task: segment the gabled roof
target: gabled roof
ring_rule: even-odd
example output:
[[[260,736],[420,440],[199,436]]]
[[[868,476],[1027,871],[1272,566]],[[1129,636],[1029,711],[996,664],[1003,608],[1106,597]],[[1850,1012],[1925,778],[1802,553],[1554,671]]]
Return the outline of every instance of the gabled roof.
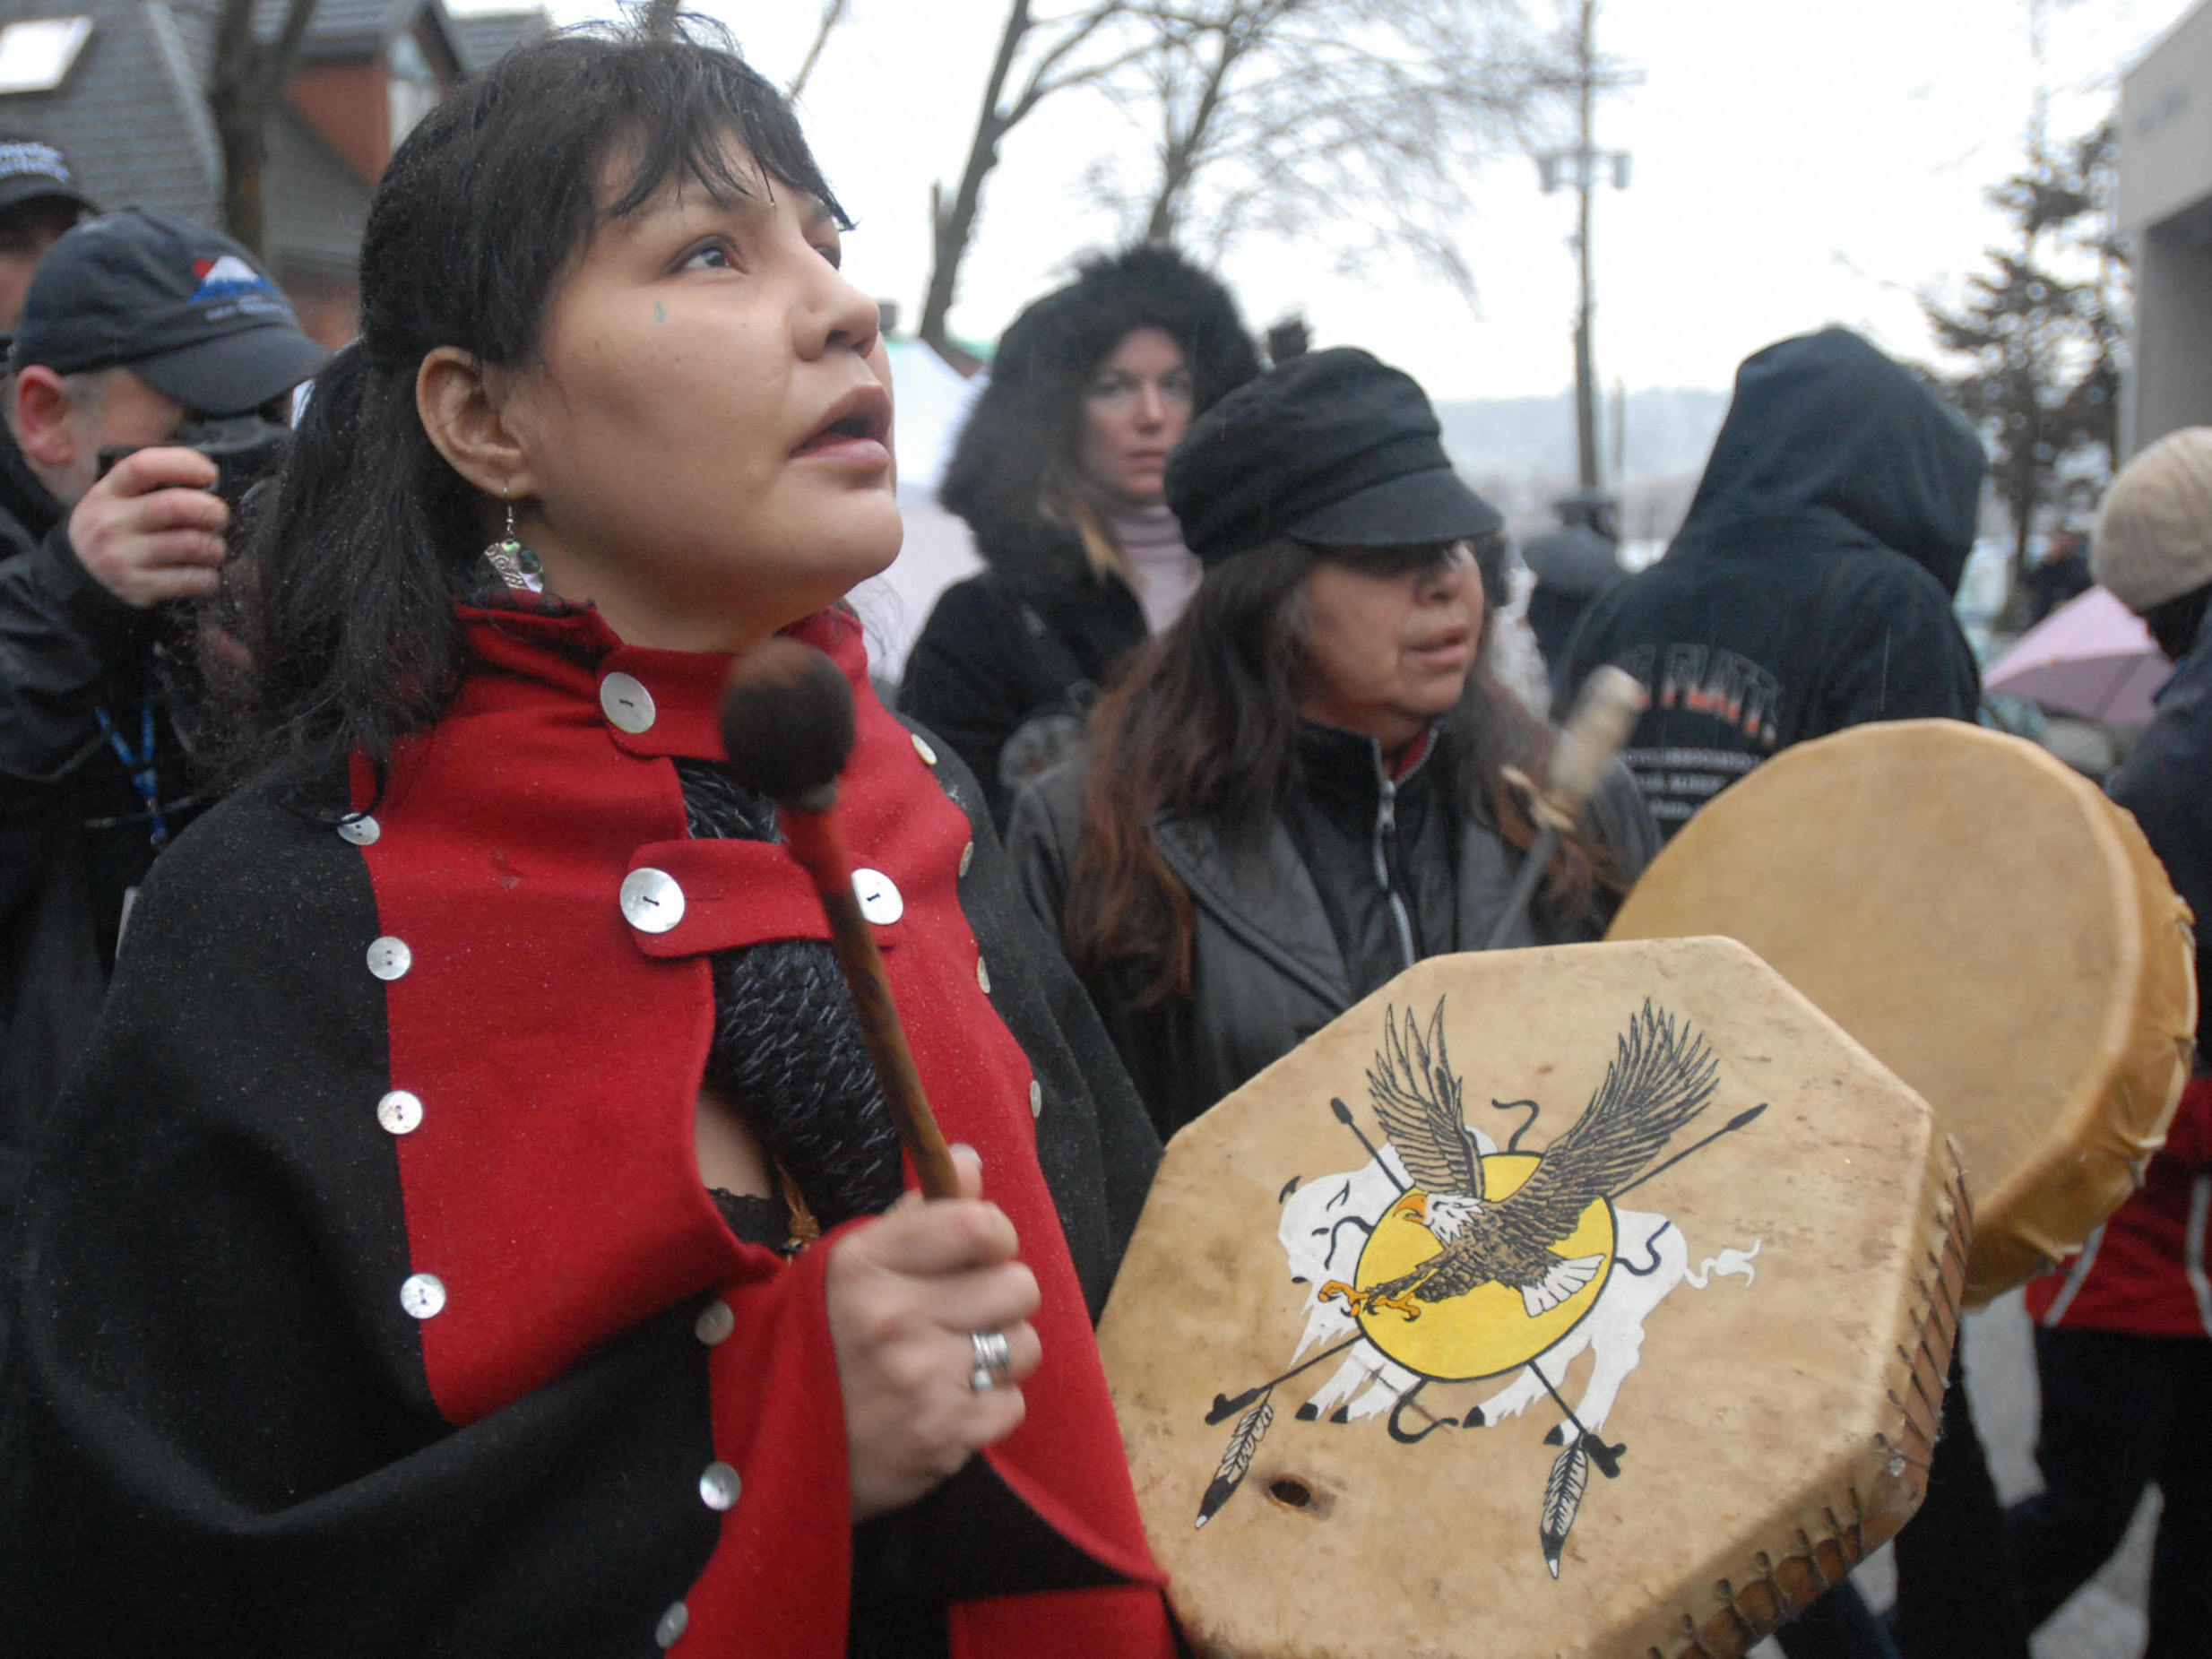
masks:
[[[30,134],[61,148],[89,194],[106,207],[137,203],[167,208],[209,224],[216,221],[221,164],[217,139],[203,95],[206,30],[158,0],[71,0],[73,10],[93,20],[92,33],[67,79],[54,91],[0,96],[0,127]]]
[[[444,39],[456,63],[467,66],[442,0],[319,0],[302,48],[303,62],[377,55],[420,16]],[[255,30],[262,39],[274,39],[281,27],[290,0],[255,0]],[[220,0],[196,0],[212,12]]]
[[[281,278],[295,272],[348,277],[356,272],[372,194],[351,168],[307,125],[287,108],[270,124],[268,164],[264,179],[264,212],[271,230],[269,253]]]
[[[554,25],[549,13],[540,7],[523,10],[452,15],[450,22],[464,73],[479,73],[514,47],[551,32]]]
[[[203,91],[209,70],[218,0],[66,0],[73,11],[93,19],[92,34],[64,83],[52,92],[0,96],[0,129],[24,132],[63,150],[87,193],[104,207],[143,204],[168,210],[220,229],[221,152]],[[269,160],[264,184],[270,262],[280,271],[350,272],[355,264],[370,193],[327,144],[287,108],[271,123]],[[427,7],[444,20],[439,0],[402,0],[410,18]],[[363,0],[322,0],[326,6],[360,5]]]

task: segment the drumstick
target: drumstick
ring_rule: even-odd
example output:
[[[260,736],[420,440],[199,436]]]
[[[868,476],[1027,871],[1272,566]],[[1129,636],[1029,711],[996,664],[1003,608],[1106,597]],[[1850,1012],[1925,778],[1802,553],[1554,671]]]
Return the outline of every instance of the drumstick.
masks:
[[[1507,776],[1528,791],[1530,812],[1540,826],[1484,949],[1501,949],[1528,908],[1562,832],[1571,830],[1648,701],[1641,684],[1625,671],[1609,664],[1597,670],[1585,685],[1549,761],[1544,788],[1540,789],[1509,768]]]
[[[820,651],[797,641],[776,635],[734,662],[723,694],[722,739],[735,779],[775,801],[788,849],[809,875],[829,923],[834,955],[850,990],[866,1048],[902,1142],[914,1163],[925,1198],[956,1197],[958,1175],[918,1076],[875,938],[853,892],[851,864],[836,810],[836,780],[848,760],[856,736],[851,690],[843,676]]]

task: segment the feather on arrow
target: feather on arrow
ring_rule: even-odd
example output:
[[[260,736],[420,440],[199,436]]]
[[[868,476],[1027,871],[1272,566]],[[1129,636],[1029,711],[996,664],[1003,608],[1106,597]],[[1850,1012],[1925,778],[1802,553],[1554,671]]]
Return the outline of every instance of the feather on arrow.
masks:
[[[1274,1416],[1271,1390],[1240,1418],[1231,1437],[1217,1472],[1203,1495],[1194,1528],[1203,1528],[1230,1499],[1244,1480],[1257,1447]]]
[[[1563,1544],[1576,1517],[1588,1482],[1589,1461],[1583,1437],[1578,1435],[1555,1459],[1545,1490],[1540,1527],[1540,1542],[1551,1577],[1558,1579]]]

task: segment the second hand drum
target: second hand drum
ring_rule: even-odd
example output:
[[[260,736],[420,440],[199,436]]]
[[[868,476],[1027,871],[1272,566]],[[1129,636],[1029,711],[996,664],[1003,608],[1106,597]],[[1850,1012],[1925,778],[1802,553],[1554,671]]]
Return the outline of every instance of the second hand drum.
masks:
[[[1724,1659],[1741,1655],[1899,1528],[1920,1501],[1956,1330],[1968,1223],[1955,1154],[1921,1100],[1749,951],[1724,939],[1473,953],[1418,963],[1184,1128],[1169,1145],[1099,1332],[1140,1506],[1179,1620],[1199,1653],[1259,1659],[1545,1655],[1549,1659]]]
[[[1923,1095],[1960,1146],[1976,1215],[1967,1302],[1977,1306],[2070,1254],[2139,1184],[2141,1165],[2159,1146],[2188,1073],[2195,1031],[2196,990],[2189,914],[2132,818],[2061,762],[2030,743],[1949,721],[1870,724],[1787,749],[1704,808],[1646,871],[1607,935],[1617,940],[1719,934],[1745,943]]]

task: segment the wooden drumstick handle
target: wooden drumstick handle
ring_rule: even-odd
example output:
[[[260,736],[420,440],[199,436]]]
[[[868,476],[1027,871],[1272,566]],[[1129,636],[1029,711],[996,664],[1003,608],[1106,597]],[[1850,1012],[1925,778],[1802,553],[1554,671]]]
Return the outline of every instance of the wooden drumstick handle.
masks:
[[[734,663],[723,695],[722,736],[735,777],[776,801],[788,848],[808,874],[829,923],[833,953],[851,993],[865,1045],[902,1142],[914,1164],[925,1198],[957,1197],[959,1178],[914,1065],[872,929],[862,914],[853,890],[851,865],[836,812],[835,780],[850,756],[855,731],[850,687],[832,662],[811,646],[777,635]]]
[[[1624,670],[1609,664],[1597,670],[1586,683],[1550,758],[1544,786],[1540,789],[1513,768],[1505,769],[1508,779],[1525,791],[1537,833],[1483,948],[1502,948],[1528,909],[1561,834],[1573,831],[1582,808],[1595,791],[1648,700],[1642,685]]]
[[[1594,671],[1583,687],[1549,762],[1542,804],[1559,818],[1555,827],[1570,831],[1585,805],[1596,791],[1610,764],[1623,746],[1647,703],[1646,694],[1637,678],[1614,665],[1605,665]]]

